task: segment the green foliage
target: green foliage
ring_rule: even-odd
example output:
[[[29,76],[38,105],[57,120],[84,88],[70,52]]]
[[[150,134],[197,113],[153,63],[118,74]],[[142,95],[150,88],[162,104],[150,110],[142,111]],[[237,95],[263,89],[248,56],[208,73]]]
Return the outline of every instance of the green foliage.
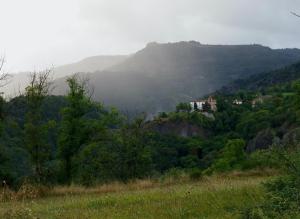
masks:
[[[188,103],[179,103],[176,107],[176,112],[190,112],[192,109],[190,104]]]
[[[175,169],[188,170],[191,178],[195,170],[195,176],[206,173],[251,169],[279,168],[281,164],[270,150],[255,150],[263,148],[268,148],[273,144],[279,144],[289,145],[292,141],[295,148],[299,142],[296,133],[300,123],[299,90],[299,82],[277,85],[259,92],[240,91],[234,94],[226,95],[216,94],[217,104],[217,111],[206,114],[197,111],[191,112],[191,106],[187,103],[182,103],[178,105],[175,112],[162,113],[153,121],[145,121],[145,116],[126,121],[124,117],[115,109],[107,109],[102,104],[91,101],[86,82],[74,75],[68,79],[69,91],[68,95],[64,97],[48,96],[46,90],[42,90],[34,83],[27,88],[26,95],[14,98],[8,101],[0,99],[0,126],[1,130],[0,143],[0,179],[4,179],[13,185],[17,185],[26,178],[38,175],[38,181],[46,181],[50,184],[61,183],[79,183],[87,186],[118,180],[127,182],[136,178],[143,178],[158,174],[164,174]],[[252,100],[261,96],[262,102],[252,108]],[[243,105],[233,105],[235,99],[243,100]]]
[[[185,156],[180,159],[180,163],[182,168],[192,168],[199,167],[200,161],[199,157],[196,155],[189,155]]]
[[[246,159],[246,155],[244,151],[245,144],[244,140],[240,139],[237,139],[233,140],[229,140],[225,146],[222,152],[222,154],[220,158],[216,160],[212,167],[213,171],[220,172],[225,171],[229,171],[235,169],[241,169]]]
[[[256,133],[264,129],[266,129],[270,127],[270,123],[272,116],[272,114],[267,110],[260,110],[254,113],[250,112],[245,114],[237,125],[236,127],[236,131],[240,133],[246,139],[250,139],[254,137]]]
[[[76,178],[79,183],[90,186],[90,185],[112,181],[118,179],[118,155],[115,146],[109,143],[91,143],[85,147],[80,152],[77,159],[77,163],[78,169]]]
[[[278,177],[265,183],[264,186],[267,193],[267,197],[265,203],[264,208],[267,213],[273,217],[277,214],[277,216],[287,214],[291,215],[300,213],[300,173],[300,161],[299,157],[300,153],[299,149],[290,153],[289,151],[281,149],[276,150],[276,155],[280,160],[281,169],[283,169],[284,175]]]
[[[50,72],[46,71],[45,72],[35,73],[32,74],[29,86],[26,89],[25,95],[28,107],[28,111],[25,118],[24,133],[25,140],[24,141],[27,149],[31,156],[31,160],[34,165],[34,176],[33,176],[37,183],[47,183],[47,164],[50,160],[51,156],[50,146],[47,141],[48,131],[48,124],[42,120],[42,106],[43,102],[48,95],[50,84],[48,77]]]
[[[153,171],[151,151],[150,147],[146,143],[145,134],[142,128],[144,122],[144,118],[138,118],[131,124],[126,126],[121,130],[120,147],[120,178],[125,181],[129,179],[138,178],[142,178],[151,174],[152,169]]]
[[[169,113],[168,116],[169,120],[173,122],[180,122],[180,121],[184,122],[188,122],[196,125],[203,128],[208,128],[208,129],[212,128],[213,124],[213,119],[207,117],[201,113],[196,111],[192,112],[193,113],[180,111],[176,113],[174,112]]]
[[[270,168],[275,168],[277,169],[281,167],[281,163],[279,161],[278,156],[276,156],[273,150],[257,150],[249,155],[247,158],[247,159],[243,165],[243,169],[256,169],[261,168],[259,169]]]
[[[68,105],[62,111],[62,119],[59,138],[58,139],[59,153],[60,157],[64,162],[65,171],[64,172],[65,178],[62,180],[68,183],[71,183],[73,173],[73,160],[77,154],[80,148],[83,144],[87,143],[88,139],[88,134],[87,129],[88,125],[87,121],[84,117],[90,109],[92,104],[87,94],[86,86],[84,82],[80,81],[78,77],[75,75],[67,79],[69,90],[67,97]]]
[[[6,148],[2,146],[0,146],[0,179],[7,181],[8,183],[13,181],[14,177],[15,179],[15,174],[11,171],[11,167],[9,161],[9,154]]]
[[[287,176],[283,176],[278,178],[274,180],[272,180],[267,183],[265,183],[265,187],[267,191],[268,196],[267,197],[266,209],[271,212],[280,213],[278,214],[283,214],[286,212],[292,212],[296,213],[296,212],[300,213],[300,202],[299,198],[300,192],[300,187],[299,185],[300,181],[298,176],[293,175],[289,175]]]

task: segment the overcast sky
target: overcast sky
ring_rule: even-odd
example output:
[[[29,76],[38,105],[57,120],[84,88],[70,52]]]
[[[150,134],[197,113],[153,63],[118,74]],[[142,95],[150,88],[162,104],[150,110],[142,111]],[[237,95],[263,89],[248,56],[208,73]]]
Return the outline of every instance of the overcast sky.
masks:
[[[186,40],[196,40],[202,43],[217,44],[243,44],[260,43],[274,48],[293,47],[300,47],[300,18],[291,15],[290,11],[300,12],[300,0],[0,0],[0,54],[5,55],[7,60],[6,69],[13,72],[31,70],[54,66],[77,61],[88,56],[107,54],[125,54],[132,53],[144,47],[147,42],[170,42]]]

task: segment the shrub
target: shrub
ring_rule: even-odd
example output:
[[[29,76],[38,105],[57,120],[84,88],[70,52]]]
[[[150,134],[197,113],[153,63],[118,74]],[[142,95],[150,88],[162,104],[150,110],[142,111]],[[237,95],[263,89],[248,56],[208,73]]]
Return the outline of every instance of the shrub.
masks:
[[[203,175],[201,170],[199,169],[195,169],[197,168],[193,169],[192,169],[189,174],[189,176],[191,180],[196,180],[194,181],[201,179]]]
[[[19,189],[16,194],[16,198],[17,200],[34,199],[46,196],[49,190],[49,188],[45,186],[39,185],[30,184],[29,182],[25,181]]]
[[[229,171],[235,169],[241,169],[243,166],[246,159],[246,155],[244,151],[245,144],[244,140],[240,139],[236,139],[232,140],[229,140],[223,150],[221,157],[217,160],[215,162],[212,166],[213,171],[218,172],[222,172]]]
[[[38,218],[34,216],[32,210],[29,208],[22,206],[20,207],[16,207],[18,208],[13,207],[9,209],[8,209],[1,215],[1,218],[12,219],[33,219]]]
[[[164,175],[162,177],[162,181],[168,180],[168,181],[172,180],[170,181],[174,180],[177,181],[182,178],[183,178],[184,174],[185,175],[183,170],[176,168],[172,168],[170,169],[164,173]]]
[[[185,156],[180,159],[180,163],[183,168],[194,168],[198,166],[199,166],[200,161],[198,157],[199,156],[193,155],[189,155]]]
[[[262,208],[256,207],[258,208],[248,208],[243,211],[242,210],[241,217],[241,218],[250,219],[268,219],[269,217],[265,215],[265,214]]]
[[[5,202],[13,200],[14,196],[14,192],[8,188],[7,187],[3,187],[5,188],[2,188],[2,190],[0,190],[0,202]]]
[[[277,212],[281,214],[288,211],[299,212],[300,212],[300,179],[299,177],[291,176],[283,176],[264,184],[267,191],[267,209]]]
[[[264,205],[264,210],[269,217],[273,218],[278,217],[283,218],[283,215],[288,215],[289,219],[293,215],[300,215],[300,156],[300,151],[286,151],[278,150],[276,155],[281,159],[280,163],[284,171],[285,175],[280,176],[265,183],[264,184],[265,189],[267,194],[266,199]]]
[[[259,150],[250,154],[245,162],[243,166],[243,169],[248,169],[267,168],[276,168],[280,167],[280,163],[277,156],[276,156],[272,150]]]

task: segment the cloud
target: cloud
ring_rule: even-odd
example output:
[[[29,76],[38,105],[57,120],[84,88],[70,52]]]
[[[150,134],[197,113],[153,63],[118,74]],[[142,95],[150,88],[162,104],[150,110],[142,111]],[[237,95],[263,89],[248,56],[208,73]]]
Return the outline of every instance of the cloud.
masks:
[[[290,11],[300,11],[300,2],[296,0],[191,0],[87,0],[0,0],[0,26],[2,34],[0,34],[0,52],[7,54],[8,64],[12,70],[29,70],[35,67],[42,67],[72,62],[88,56],[100,54],[122,54],[131,53],[143,47],[147,42],[154,41],[163,42],[187,40],[197,40],[203,43],[220,44],[261,43],[275,48],[282,47],[300,47],[299,37],[300,33],[300,19],[291,15]]]

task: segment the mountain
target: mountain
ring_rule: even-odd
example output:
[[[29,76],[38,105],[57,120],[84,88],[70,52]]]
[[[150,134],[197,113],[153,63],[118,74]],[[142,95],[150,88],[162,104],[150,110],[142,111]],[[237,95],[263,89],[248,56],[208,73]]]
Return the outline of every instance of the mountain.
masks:
[[[259,45],[206,45],[192,41],[190,42],[183,42],[162,44],[156,43],[150,43],[143,49],[132,55],[122,62],[109,68],[104,71],[99,71],[89,74],[90,82],[93,87],[95,99],[103,102],[107,105],[115,106],[123,111],[136,112],[145,111],[149,113],[156,113],[160,111],[172,111],[177,103],[185,101],[189,101],[193,99],[215,91],[228,84],[234,80],[246,78],[252,75],[259,74],[281,68],[294,63],[300,60],[300,50],[296,49],[273,49]],[[55,92],[62,95],[66,90],[66,86],[63,78],[56,81],[57,88]]]
[[[229,84],[230,85],[225,86],[218,91],[220,93],[225,93],[230,94],[238,92],[239,90],[258,91],[263,90],[268,87],[275,85],[286,83],[296,80],[300,79],[300,62],[297,63],[274,71],[273,71],[262,74],[257,74],[252,76],[245,79],[240,79],[236,80]]]
[[[124,61],[124,60],[130,56],[124,55],[116,55],[112,56],[95,56],[86,58],[78,62],[57,67],[53,69],[52,77],[55,79],[65,77],[72,74],[80,72],[89,72],[102,71],[108,68],[118,64]],[[22,92],[27,85],[29,81],[30,72],[23,72],[16,74],[12,74],[12,77],[9,82],[6,86],[1,88],[1,91],[5,93],[6,96],[15,96]]]
[[[101,71],[111,67],[120,63],[129,57],[126,55],[116,55],[114,56],[95,56],[84,59],[81,61],[71,64],[60,66],[56,68],[53,70],[55,78],[59,78],[67,76],[75,73],[82,72],[90,72]]]

